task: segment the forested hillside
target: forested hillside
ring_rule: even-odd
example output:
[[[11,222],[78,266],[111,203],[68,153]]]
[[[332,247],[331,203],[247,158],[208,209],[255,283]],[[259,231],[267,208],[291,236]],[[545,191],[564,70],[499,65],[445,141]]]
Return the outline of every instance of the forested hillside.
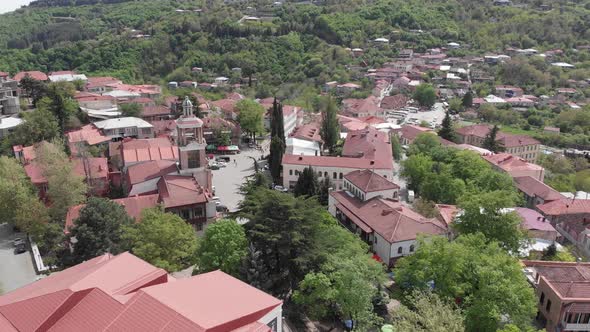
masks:
[[[398,0],[356,1],[329,1],[324,5],[286,3],[281,6],[273,6],[270,0],[225,6],[218,2],[167,0],[124,1],[118,0],[39,0],[30,7],[0,16],[0,70],[15,72],[22,70],[52,71],[74,69],[87,74],[113,75],[130,82],[160,82],[163,78],[177,81],[188,78],[192,66],[204,67],[205,72],[231,76],[231,67],[241,67],[247,76],[253,74],[261,81],[271,86],[286,82],[345,80],[349,78],[344,66],[363,62],[370,66],[382,63],[406,44],[413,43],[418,51],[453,41],[471,46],[459,52],[481,53],[501,49],[507,46],[545,49],[590,44],[590,1],[551,3],[552,9],[547,11],[539,10],[544,1],[527,1],[511,7],[496,7],[489,1],[450,0],[446,1]],[[366,49],[363,59],[352,59],[343,47],[361,47]],[[379,37],[389,38],[392,42],[386,47],[371,47],[370,40]],[[260,16],[257,22],[239,22],[244,15]]]

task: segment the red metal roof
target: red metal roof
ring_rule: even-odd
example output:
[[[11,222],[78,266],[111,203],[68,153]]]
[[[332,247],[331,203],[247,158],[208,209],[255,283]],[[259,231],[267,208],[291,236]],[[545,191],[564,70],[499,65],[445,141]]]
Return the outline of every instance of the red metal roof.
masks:
[[[360,158],[374,160],[375,164],[383,166],[386,168],[393,168],[393,160],[392,151],[388,134],[380,131],[371,127],[365,129],[356,131],[352,131],[348,133],[342,150],[342,157],[358,157]]]
[[[418,234],[441,235],[446,234],[447,228],[443,223],[436,219],[425,217],[396,201],[375,197],[366,201],[362,201],[357,198],[350,195],[343,191],[340,191],[331,193],[338,203],[346,208],[343,212],[349,211],[358,219],[371,228],[375,232],[379,234],[387,241],[391,243],[416,239]],[[351,218],[354,222],[355,218]]]
[[[119,148],[121,149],[124,164],[141,162],[153,160],[178,160],[178,149],[168,138],[152,138],[150,139],[138,139],[123,141]]]
[[[397,189],[401,188],[396,184],[389,181],[380,175],[370,170],[357,170],[346,174],[344,178],[358,188],[366,193],[385,190]]]
[[[206,203],[208,200],[207,194],[204,188],[198,184],[196,180],[192,177],[187,176],[169,175],[165,175],[159,180],[157,184],[160,200],[163,204],[165,208],[177,207],[182,206]]]
[[[536,196],[542,198],[546,202],[566,198],[554,189],[550,187],[544,183],[535,178],[528,176],[521,177],[514,177],[515,184],[518,189],[526,194],[527,196],[534,197]]]
[[[574,199],[564,198],[536,206],[538,207],[536,208],[546,215],[556,215],[579,214],[590,214],[590,200],[578,199]]]
[[[347,168],[356,169],[393,169],[393,162],[386,164],[381,164],[370,159],[360,158],[341,157],[323,156],[304,156],[284,154],[282,161],[282,165],[290,164],[295,165],[329,167]]]
[[[176,161],[172,160],[156,160],[141,163],[129,166],[127,170],[127,177],[129,185],[133,185],[139,183],[162,176],[163,175],[171,173],[177,170]]]

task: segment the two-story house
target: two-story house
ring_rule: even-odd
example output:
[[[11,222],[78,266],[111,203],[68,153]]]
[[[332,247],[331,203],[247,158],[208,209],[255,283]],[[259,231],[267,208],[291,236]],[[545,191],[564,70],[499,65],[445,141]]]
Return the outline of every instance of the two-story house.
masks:
[[[417,248],[417,238],[420,234],[428,236],[440,235],[446,237],[448,230],[444,223],[434,218],[427,218],[414,211],[397,201],[399,186],[371,171],[366,170],[349,173],[344,179],[344,190],[330,192],[329,203],[329,212],[340,221],[342,225],[351,231],[359,235],[361,239],[369,244],[372,251],[380,257],[388,266],[392,266],[398,258],[414,253]]]

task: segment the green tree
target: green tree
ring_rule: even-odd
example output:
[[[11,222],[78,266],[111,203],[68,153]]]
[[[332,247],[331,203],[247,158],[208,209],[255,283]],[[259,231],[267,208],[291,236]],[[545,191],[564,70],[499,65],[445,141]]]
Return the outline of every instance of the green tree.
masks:
[[[122,239],[124,227],[131,224],[132,220],[127,214],[123,206],[107,199],[94,197],[91,197],[85,206],[81,208],[80,213],[78,218],[74,220],[74,226],[70,229],[69,240],[73,247],[73,253],[61,263],[66,266],[72,266],[106,253],[118,254],[123,250],[122,243]],[[75,237],[75,241],[71,240]]]
[[[46,108],[54,114],[59,126],[61,135],[65,132],[66,126],[70,116],[74,115],[78,107],[77,104],[73,98],[75,91],[74,87],[71,83],[63,82],[49,84],[47,90],[47,97],[42,98],[39,102],[39,104]]]
[[[434,292],[446,301],[456,300],[460,304],[465,320],[465,331],[496,331],[506,317],[511,322],[521,328],[528,326],[536,311],[536,298],[524,275],[517,259],[512,257],[495,242],[488,242],[482,234],[460,235],[455,241],[449,242],[446,238],[440,237],[419,240],[418,248],[414,254],[398,260],[395,277],[396,283],[408,290],[425,289],[432,283]]]
[[[262,133],[264,130],[263,122],[263,118],[265,110],[261,105],[253,100],[249,99],[242,99],[236,103],[235,107],[238,112],[238,122],[242,130],[246,131],[254,140],[257,133]]]
[[[453,178],[450,165],[442,164],[437,167],[438,171],[427,176],[421,184],[419,190],[420,194],[426,199],[438,203],[451,204],[455,204],[465,191],[465,184],[463,180],[454,177]]]
[[[38,164],[42,171],[43,175],[47,180],[47,196],[51,202],[50,209],[51,218],[55,221],[62,221],[70,207],[84,202],[88,188],[84,182],[84,178],[75,174],[73,162],[71,161],[63,150],[62,142],[56,141],[52,143],[45,142],[35,147],[36,158],[35,162]]]
[[[331,187],[332,189],[332,184],[330,178],[328,177],[324,177],[319,183],[318,196],[318,200],[322,205],[327,206],[329,202],[329,196]]]
[[[430,157],[422,154],[415,154],[417,155],[412,155],[402,162],[402,175],[407,179],[408,183],[408,188],[415,191],[418,191],[421,185],[427,176],[432,175],[433,162]]]
[[[503,248],[517,255],[519,250],[524,244],[526,236],[520,227],[520,217],[514,212],[505,209],[515,206],[515,193],[501,190],[482,193],[475,195],[467,195],[460,201],[459,205],[463,212],[456,220],[452,227],[462,234],[482,233],[486,238],[488,242],[491,241],[497,242]]]
[[[134,102],[132,103],[128,103],[120,104],[119,107],[119,111],[121,112],[121,116],[124,117],[141,117],[143,111],[143,107],[139,104]]]
[[[436,134],[428,132],[424,133],[418,135],[414,140],[410,146],[408,150],[408,155],[412,155],[421,154],[429,155],[433,154],[434,150],[441,148],[441,144],[439,139]]]
[[[317,178],[317,174],[316,174],[311,166],[307,166],[300,174],[294,188],[293,192],[295,196],[316,196],[319,192],[319,183]]]
[[[503,151],[502,146],[498,143],[497,139],[497,135],[499,131],[499,129],[495,124],[493,127],[488,133],[485,137],[482,146],[484,148],[495,153],[497,153]]]
[[[153,208],[142,211],[141,222],[131,225],[127,225],[124,229],[124,233],[122,237],[126,244],[130,249],[132,253],[154,265],[170,272],[178,271],[193,264],[195,251],[197,247],[197,240],[195,232],[192,227],[176,214],[168,213],[159,208]]]
[[[454,129],[453,126],[452,120],[448,111],[447,111],[443,120],[442,123],[441,129],[439,130],[438,134],[441,138],[454,142],[456,141],[456,134]]]
[[[25,122],[15,128],[14,132],[10,136],[12,144],[17,145],[29,146],[42,141],[49,141],[59,136],[59,127],[55,116],[45,108],[41,107],[32,112],[23,113],[23,119]]]
[[[398,137],[396,134],[392,134],[391,137],[392,154],[394,159],[400,161],[401,161],[402,155],[402,147]]]
[[[38,102],[47,92],[47,86],[43,82],[33,79],[28,73],[19,83],[21,87],[24,91],[26,95],[32,99],[32,104],[36,106]]]
[[[427,291],[413,291],[407,298],[406,302],[408,302],[409,306],[402,305],[393,312],[392,323],[395,331],[434,332],[465,332],[464,319],[460,311],[451,301],[444,301],[437,294]]]
[[[458,98],[453,98],[449,100],[449,104],[448,109],[450,109],[446,112],[453,112],[453,114],[459,113],[459,112],[463,111],[464,105],[463,107],[462,100]]]
[[[271,114],[271,138],[269,163],[271,175],[275,183],[279,183],[281,174],[282,160],[286,147],[284,129],[284,121],[282,104],[278,103],[275,97],[273,102],[273,106]]]
[[[436,100],[436,92],[433,86],[429,84],[421,84],[417,86],[415,91],[412,97],[422,106],[430,108],[435,104]]]
[[[328,149],[331,154],[333,154],[339,139],[339,125],[337,115],[337,108],[335,102],[332,97],[328,97],[325,101],[321,111],[322,121],[320,132],[323,141],[324,147]]]
[[[472,106],[473,104],[473,95],[471,91],[469,91],[463,96],[462,101],[462,106],[466,108],[468,108]]]
[[[203,237],[199,242],[197,253],[197,265],[193,273],[203,273],[219,269],[226,273],[237,277],[242,263],[247,254],[248,241],[247,241],[244,228],[234,220],[222,219],[208,226]]]

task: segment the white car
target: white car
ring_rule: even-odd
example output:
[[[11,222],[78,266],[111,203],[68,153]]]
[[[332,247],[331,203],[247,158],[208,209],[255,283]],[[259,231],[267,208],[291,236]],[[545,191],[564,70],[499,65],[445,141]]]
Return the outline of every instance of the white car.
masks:
[[[277,185],[274,187],[274,191],[275,190],[283,192],[287,192],[289,190],[283,187],[284,186]]]

